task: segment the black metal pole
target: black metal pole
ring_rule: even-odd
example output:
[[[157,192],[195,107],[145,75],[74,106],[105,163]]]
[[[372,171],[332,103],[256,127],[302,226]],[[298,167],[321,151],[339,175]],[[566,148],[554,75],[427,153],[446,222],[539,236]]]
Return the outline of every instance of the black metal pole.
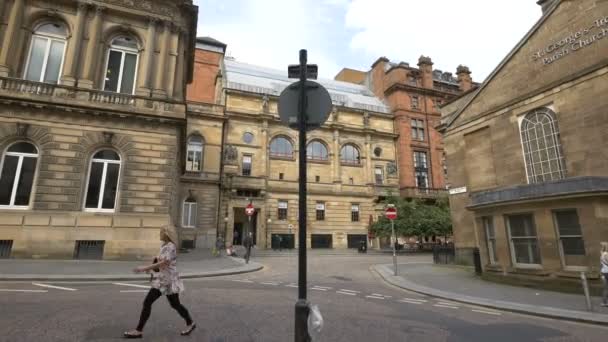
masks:
[[[306,136],[306,81],[307,51],[303,49],[300,52],[300,94],[298,110],[299,138],[299,249],[298,272],[298,300],[295,307],[295,342],[306,342],[311,341],[309,334],[307,325],[309,311],[307,300],[307,262],[306,258],[307,216],[307,199]]]

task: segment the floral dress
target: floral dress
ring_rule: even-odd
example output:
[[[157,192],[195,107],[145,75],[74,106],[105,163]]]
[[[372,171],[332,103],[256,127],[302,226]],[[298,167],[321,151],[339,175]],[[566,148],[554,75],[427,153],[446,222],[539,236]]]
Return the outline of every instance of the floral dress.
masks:
[[[169,262],[167,265],[160,268],[160,272],[155,273],[151,285],[153,288],[157,289],[164,295],[178,294],[184,291],[184,286],[182,281],[180,280],[176,265],[177,263],[177,254],[175,245],[171,242],[167,242],[161,247],[158,262],[168,260]]]

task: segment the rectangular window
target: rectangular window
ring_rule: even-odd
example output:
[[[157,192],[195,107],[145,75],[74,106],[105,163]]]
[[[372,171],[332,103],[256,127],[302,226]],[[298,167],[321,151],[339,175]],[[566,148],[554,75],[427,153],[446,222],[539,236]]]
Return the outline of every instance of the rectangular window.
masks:
[[[112,49],[109,52],[104,85],[104,90],[114,92],[126,94],[133,94],[135,81],[137,58],[137,54]]]
[[[317,202],[316,207],[316,220],[319,221],[323,221],[325,218],[325,203],[321,202]]]
[[[574,208],[567,210],[557,210],[553,212],[554,220],[558,233],[560,251],[562,256],[564,266],[585,266],[585,249],[584,242],[577,212]]]
[[[416,187],[421,188],[429,188],[427,156],[426,152],[415,151],[413,156],[414,158],[414,165],[415,173]]]
[[[197,205],[197,203],[193,201],[186,200],[183,205],[182,227],[187,227],[192,228],[196,227]]]
[[[409,84],[413,86],[417,86],[417,81],[415,77],[413,76],[409,76],[408,79]]]
[[[352,204],[351,207],[351,221],[354,222],[359,222],[360,215],[359,214],[359,204]]]
[[[244,155],[242,161],[242,175],[245,176],[251,176],[252,162],[252,156],[248,155]]]
[[[320,176],[316,175],[318,176],[315,176],[315,180],[318,184],[320,181]]]
[[[279,180],[283,180],[284,178],[284,173],[279,173]]]
[[[281,220],[287,220],[288,208],[288,202],[286,201],[279,201],[278,204],[278,219]]]
[[[494,226],[492,217],[482,217],[482,220],[486,236],[486,240],[488,252],[488,259],[490,264],[497,264],[498,260],[496,252],[496,239]]]
[[[411,105],[412,109],[418,109],[419,107],[419,98],[416,96],[412,96],[411,99]]]
[[[383,168],[380,166],[375,168],[375,181],[377,185],[382,185],[384,180],[383,175]]]
[[[412,139],[422,141],[426,140],[425,139],[425,133],[424,120],[416,119],[411,119],[411,127]]]
[[[525,265],[540,265],[541,263],[536,230],[532,214],[518,214],[516,215],[508,215],[506,219],[510,240],[511,253],[514,264]]]

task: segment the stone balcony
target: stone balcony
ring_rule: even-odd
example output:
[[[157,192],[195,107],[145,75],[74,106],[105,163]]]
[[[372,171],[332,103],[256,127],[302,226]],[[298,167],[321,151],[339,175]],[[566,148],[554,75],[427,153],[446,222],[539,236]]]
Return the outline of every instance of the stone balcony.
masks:
[[[0,103],[7,104],[16,102],[40,108],[49,107],[60,108],[67,111],[114,114],[122,117],[130,115],[141,115],[149,118],[178,119],[185,119],[185,104],[169,99],[154,98],[88,89],[32,81],[14,78],[0,77]]]

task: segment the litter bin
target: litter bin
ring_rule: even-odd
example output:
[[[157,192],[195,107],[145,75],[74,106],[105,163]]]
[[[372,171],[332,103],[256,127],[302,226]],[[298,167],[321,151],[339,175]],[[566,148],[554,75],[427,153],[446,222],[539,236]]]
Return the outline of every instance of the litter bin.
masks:
[[[479,248],[474,248],[473,252],[473,256],[474,260],[475,271],[477,275],[481,275],[482,274],[482,270],[481,261],[480,252]]]

